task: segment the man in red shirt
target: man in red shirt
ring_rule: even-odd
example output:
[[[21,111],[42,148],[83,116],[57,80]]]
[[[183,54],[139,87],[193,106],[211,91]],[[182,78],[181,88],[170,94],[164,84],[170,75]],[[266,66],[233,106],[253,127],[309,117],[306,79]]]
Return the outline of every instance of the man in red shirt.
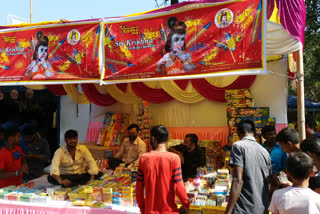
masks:
[[[183,205],[182,210],[187,211],[189,207],[189,202],[183,182],[181,169],[181,165],[179,156],[173,153],[167,152],[165,144],[168,140],[168,130],[165,126],[159,125],[151,129],[151,139],[150,143],[154,151],[152,151],[141,156],[139,163],[136,190],[136,196],[139,208],[140,208],[141,214],[158,213],[179,213],[175,200],[175,196],[177,195]],[[144,189],[146,194],[144,196]]]
[[[18,186],[18,185],[22,184],[22,173],[28,173],[28,168],[26,162],[22,160],[22,151],[19,145],[20,141],[20,131],[16,128],[9,128],[5,133],[5,143],[4,147],[0,151],[0,188],[5,187],[10,185],[14,185]]]

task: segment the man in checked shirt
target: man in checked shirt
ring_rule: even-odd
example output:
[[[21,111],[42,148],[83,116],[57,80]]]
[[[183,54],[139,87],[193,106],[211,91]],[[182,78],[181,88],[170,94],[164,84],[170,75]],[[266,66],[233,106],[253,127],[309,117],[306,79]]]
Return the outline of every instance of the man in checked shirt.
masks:
[[[139,163],[136,190],[136,196],[139,208],[142,214],[153,213],[179,213],[175,200],[175,195],[177,195],[182,204],[180,211],[188,212],[189,202],[184,185],[182,177],[180,158],[175,154],[167,151],[165,145],[168,140],[168,130],[165,126],[159,125],[151,129],[151,138],[150,142],[152,149],[154,150],[141,156]],[[144,189],[146,194],[144,196]]]

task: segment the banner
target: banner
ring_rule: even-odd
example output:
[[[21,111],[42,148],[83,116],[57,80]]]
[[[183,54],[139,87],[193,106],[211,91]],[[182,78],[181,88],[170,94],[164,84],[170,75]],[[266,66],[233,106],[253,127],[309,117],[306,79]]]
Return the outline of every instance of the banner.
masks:
[[[94,23],[86,23],[58,24],[25,28],[19,28],[0,31],[0,80],[1,84],[32,84],[39,82],[43,84],[67,82],[78,81],[98,81],[100,78],[99,67],[100,63],[99,56],[100,34],[100,22]]]
[[[265,73],[264,38],[264,29],[263,25],[264,13],[263,0],[252,0],[238,1],[219,3],[195,4],[191,7],[183,7],[170,11],[131,17],[126,17],[104,20],[104,32],[105,68],[103,79],[107,81],[121,82],[163,79],[195,78],[213,76],[218,74],[229,75],[242,75]]]

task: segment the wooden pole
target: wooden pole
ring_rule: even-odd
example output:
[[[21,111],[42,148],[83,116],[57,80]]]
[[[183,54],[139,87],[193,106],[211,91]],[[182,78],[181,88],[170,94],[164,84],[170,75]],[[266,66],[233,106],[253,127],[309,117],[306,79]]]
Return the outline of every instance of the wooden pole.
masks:
[[[305,127],[305,105],[304,86],[304,77],[303,60],[303,56],[302,47],[300,50],[296,52],[298,57],[297,58],[297,108],[298,124],[299,138],[300,142],[306,138]]]
[[[33,6],[32,0],[30,0],[30,23],[32,23],[32,4]]]

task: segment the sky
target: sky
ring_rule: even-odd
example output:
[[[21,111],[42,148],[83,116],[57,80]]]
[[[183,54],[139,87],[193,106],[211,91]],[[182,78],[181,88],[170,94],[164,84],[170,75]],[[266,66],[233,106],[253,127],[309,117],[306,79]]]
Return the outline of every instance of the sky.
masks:
[[[37,0],[33,0],[33,23],[45,21],[53,21],[63,19],[72,20],[70,21],[98,18],[120,16],[156,9],[156,0],[81,0],[55,0],[51,1]],[[7,19],[8,15],[14,15],[26,19],[29,23],[30,17],[30,0],[1,0],[0,26],[7,24]],[[158,0],[158,3],[161,3],[165,0]]]

